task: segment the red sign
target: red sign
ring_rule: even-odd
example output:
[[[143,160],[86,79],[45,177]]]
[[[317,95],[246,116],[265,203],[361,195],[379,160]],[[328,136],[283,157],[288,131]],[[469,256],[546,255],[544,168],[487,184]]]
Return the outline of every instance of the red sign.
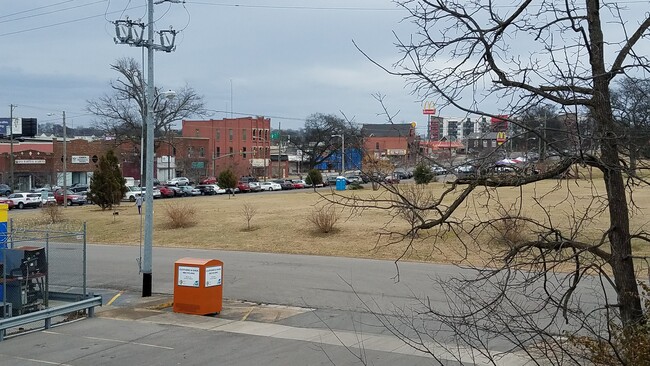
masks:
[[[423,103],[423,114],[426,115],[435,115],[436,113],[436,107],[434,102],[428,101]]]

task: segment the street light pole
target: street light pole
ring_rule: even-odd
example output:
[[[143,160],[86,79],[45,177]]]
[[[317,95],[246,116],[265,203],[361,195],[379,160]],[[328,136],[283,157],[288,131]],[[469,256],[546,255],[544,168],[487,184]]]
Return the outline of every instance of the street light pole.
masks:
[[[65,111],[62,112],[63,134],[63,202],[64,208],[67,207],[67,142],[66,119],[66,115]]]
[[[147,27],[148,35],[147,46],[148,66],[148,73],[146,93],[146,104],[147,108],[146,121],[146,145],[145,194],[145,223],[142,266],[141,269],[143,277],[142,297],[150,297],[152,293],[152,250],[153,228],[153,169],[154,147],[154,128],[153,109],[154,87],[154,15],[153,11],[154,0],[148,0],[148,23]]]
[[[14,163],[13,140],[13,113],[14,109],[16,106],[12,104],[10,106],[10,123],[9,127],[10,143],[10,187],[12,192],[15,190],[14,185]]]
[[[340,137],[342,141],[342,147],[341,166],[341,176],[343,176],[345,171],[345,141],[344,134],[334,134],[336,135],[332,135],[332,137]]]

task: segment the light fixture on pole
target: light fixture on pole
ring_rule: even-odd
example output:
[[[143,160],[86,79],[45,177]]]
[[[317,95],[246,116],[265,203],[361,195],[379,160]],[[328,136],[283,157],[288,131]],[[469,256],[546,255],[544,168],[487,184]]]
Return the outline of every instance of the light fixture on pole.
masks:
[[[332,137],[340,137],[342,141],[342,145],[341,150],[342,150],[341,159],[341,176],[343,176],[345,171],[345,141],[344,134],[333,134]]]
[[[62,113],[63,143],[62,165],[63,175],[63,184],[62,188],[63,198],[63,204],[64,208],[67,207],[67,142],[66,119],[66,113],[64,110]],[[48,113],[47,116],[54,116],[54,113]]]

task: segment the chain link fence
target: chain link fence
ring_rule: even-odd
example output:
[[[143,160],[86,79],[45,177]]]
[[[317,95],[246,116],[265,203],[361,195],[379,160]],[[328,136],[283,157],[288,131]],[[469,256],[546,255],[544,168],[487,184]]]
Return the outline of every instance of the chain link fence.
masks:
[[[7,248],[0,251],[1,280],[0,287],[0,300],[3,304],[1,317],[11,316],[11,311],[7,310],[9,302],[14,315],[50,307],[51,300],[57,298],[83,299],[87,297],[86,280],[86,223],[62,225],[45,229],[35,229],[27,226],[23,227],[10,220],[7,230]]]

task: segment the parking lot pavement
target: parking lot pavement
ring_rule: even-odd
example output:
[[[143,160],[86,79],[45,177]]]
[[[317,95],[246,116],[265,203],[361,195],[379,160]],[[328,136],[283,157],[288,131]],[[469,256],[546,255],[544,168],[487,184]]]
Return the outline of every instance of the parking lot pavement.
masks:
[[[219,315],[199,316],[171,312],[172,296],[159,294],[149,298],[142,298],[135,294],[117,292],[105,304],[96,310],[96,317],[63,323],[53,328],[13,336],[0,343],[0,366],[63,365],[76,366],[93,365],[272,365],[341,365],[360,364],[361,360],[372,365],[429,365],[437,362],[429,356],[406,345],[399,339],[378,328],[369,327],[362,329],[333,329],[322,322],[314,322],[315,309],[262,304],[225,299],[223,310]],[[469,349],[454,355],[438,345],[426,344],[429,349],[442,358],[444,365],[458,365],[458,359],[466,365],[484,365],[491,364],[487,359],[472,356]],[[499,365],[522,365],[517,358],[509,358]]]
[[[404,345],[398,340],[386,343],[362,334],[296,327],[281,325],[276,322],[313,309],[263,305],[229,300],[224,305],[224,311],[217,316],[198,316],[173,313],[168,306],[170,298],[166,296],[158,296],[139,303],[135,306],[105,306],[97,311],[97,317],[66,323],[50,329],[11,337],[0,344],[0,366],[45,365],[214,365],[317,365],[326,364],[347,365],[358,363],[361,358],[375,365],[427,365],[432,361],[424,357],[414,356],[412,352],[390,352]],[[362,348],[360,342],[367,340],[372,342],[370,347]]]

